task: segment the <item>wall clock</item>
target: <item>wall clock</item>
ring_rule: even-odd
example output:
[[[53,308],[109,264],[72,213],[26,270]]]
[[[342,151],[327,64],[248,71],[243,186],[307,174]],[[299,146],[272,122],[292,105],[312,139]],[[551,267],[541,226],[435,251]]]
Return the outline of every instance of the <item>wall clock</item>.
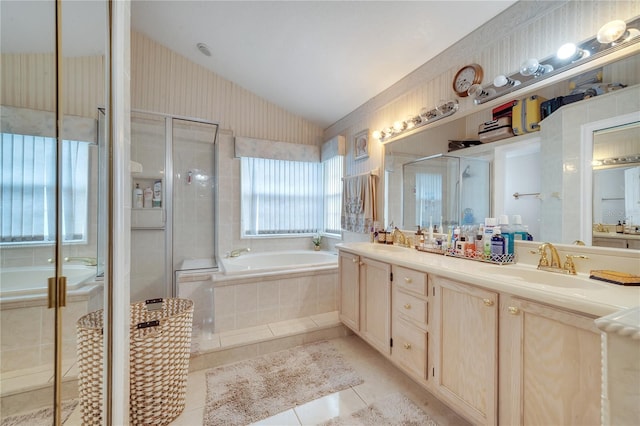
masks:
[[[477,64],[472,64],[462,67],[456,74],[453,81],[453,91],[460,97],[468,97],[468,89],[474,84],[480,84],[483,77],[483,71],[481,66]]]

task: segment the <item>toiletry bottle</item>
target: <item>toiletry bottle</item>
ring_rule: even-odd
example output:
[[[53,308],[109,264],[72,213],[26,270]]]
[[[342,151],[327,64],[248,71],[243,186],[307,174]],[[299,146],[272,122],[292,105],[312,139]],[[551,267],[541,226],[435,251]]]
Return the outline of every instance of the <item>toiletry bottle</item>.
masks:
[[[527,225],[523,225],[523,227],[525,235],[526,241],[533,241],[534,239],[532,235],[528,232],[528,227]]]
[[[503,214],[504,215],[500,215],[499,222],[499,226],[501,231],[501,235],[502,235],[505,241],[505,254],[514,254],[514,234],[512,229],[509,225],[509,221],[508,216]]]
[[[464,256],[465,254],[466,243],[466,239],[464,236],[460,236],[456,241],[455,250],[456,255],[460,256]]]
[[[136,208],[143,208],[143,190],[139,187],[139,183],[136,183],[136,186],[133,191],[133,207]]]
[[[153,190],[149,187],[147,187],[144,191],[144,208],[151,208],[152,206]]]
[[[154,183],[153,192],[152,207],[161,207],[162,191],[162,181],[157,179]]]
[[[483,238],[484,246],[484,258],[490,258],[491,254],[491,239],[493,235],[493,229],[496,225],[496,218],[485,218],[484,234]]]
[[[475,256],[477,257],[481,257],[484,251],[484,244],[483,239],[484,229],[484,225],[480,224],[477,230],[477,231],[475,239]]]
[[[514,240],[522,240],[526,241],[527,239],[527,233],[522,224],[522,219],[520,215],[513,215],[512,220],[513,218],[513,225],[512,229]]]
[[[501,235],[501,231],[499,226],[495,226],[492,230],[491,247],[491,259],[498,261],[502,260],[502,257],[505,253],[505,238]]]

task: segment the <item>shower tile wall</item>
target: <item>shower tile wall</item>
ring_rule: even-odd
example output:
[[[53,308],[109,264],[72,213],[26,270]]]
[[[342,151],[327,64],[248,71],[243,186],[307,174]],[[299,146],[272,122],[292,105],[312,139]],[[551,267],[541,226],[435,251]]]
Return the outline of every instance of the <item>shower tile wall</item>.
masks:
[[[132,215],[136,215],[138,224],[131,231],[131,280],[130,284],[131,302],[135,302],[156,297],[165,297],[166,286],[165,275],[165,233],[163,229],[147,229],[146,226],[157,225],[151,223],[151,209],[138,209],[132,208]],[[165,125],[164,118],[147,114],[132,113],[131,120],[131,160],[142,164],[142,173],[132,175],[132,190],[136,183],[140,183],[140,188],[144,190],[146,186],[152,187],[154,179],[163,179],[165,168]]]

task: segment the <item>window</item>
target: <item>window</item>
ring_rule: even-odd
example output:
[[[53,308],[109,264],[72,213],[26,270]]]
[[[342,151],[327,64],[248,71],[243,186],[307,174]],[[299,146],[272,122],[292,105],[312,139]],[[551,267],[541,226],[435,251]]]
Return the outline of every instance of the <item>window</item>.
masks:
[[[340,213],[342,193],[342,157],[338,156],[321,163],[242,157],[241,168],[242,236],[253,236],[309,234],[321,231],[332,234],[340,234]]]
[[[242,235],[244,236],[302,234],[314,233],[322,229],[322,169],[320,163],[315,163],[243,157],[241,161]]]
[[[55,138],[2,133],[2,146],[0,150],[0,198],[2,209],[0,216],[0,243],[8,244],[46,243],[54,241],[56,224],[55,217],[56,163],[56,143]],[[63,141],[62,152],[62,224],[61,237],[63,242],[86,241],[87,233],[87,218],[89,143],[78,141]]]
[[[328,234],[335,234],[339,235],[341,232],[341,215],[343,164],[343,156],[335,156],[327,160],[323,161],[324,187],[324,232]]]
[[[417,222],[421,227],[426,228],[432,221],[442,216],[442,176],[438,174],[418,173],[416,175],[416,216]]]

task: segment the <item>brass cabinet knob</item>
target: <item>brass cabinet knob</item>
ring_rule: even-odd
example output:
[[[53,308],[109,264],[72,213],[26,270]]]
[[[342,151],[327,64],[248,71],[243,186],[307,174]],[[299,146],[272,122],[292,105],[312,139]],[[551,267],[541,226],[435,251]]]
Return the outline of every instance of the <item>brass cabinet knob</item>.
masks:
[[[405,277],[404,280],[407,284],[412,283],[412,279],[408,277]]]
[[[509,306],[508,308],[508,312],[513,315],[515,315],[519,314],[520,311],[519,308],[513,306]]]
[[[404,305],[404,308],[408,310],[409,309],[411,309],[411,305],[408,303]]]
[[[411,344],[409,343],[404,343],[404,348],[408,350],[412,349],[411,348]]]
[[[365,265],[365,263],[361,261],[359,263],[360,266]]]
[[[490,299],[486,298],[484,298],[483,301],[484,305],[488,306],[492,306],[494,305],[494,301]]]

